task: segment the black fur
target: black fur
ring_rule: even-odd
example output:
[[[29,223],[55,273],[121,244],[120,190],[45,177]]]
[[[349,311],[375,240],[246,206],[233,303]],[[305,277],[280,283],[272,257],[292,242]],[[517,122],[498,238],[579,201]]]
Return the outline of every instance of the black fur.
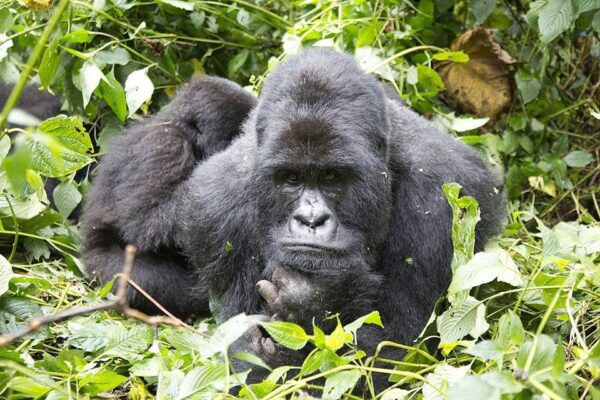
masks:
[[[131,128],[104,160],[88,204],[85,229],[87,266],[106,280],[121,268],[121,245],[126,242],[138,244],[143,250],[134,279],[179,315],[204,313],[209,296],[218,322],[241,312],[293,320],[308,328],[313,315],[319,324],[327,311],[339,313],[344,324],[375,309],[381,312],[385,330],[368,328],[359,339],[361,347],[370,350],[383,338],[409,344],[417,337],[430,315],[436,300],[445,293],[451,277],[451,210],[440,187],[447,182],[461,183],[464,194],[477,198],[481,208],[481,220],[477,228],[477,249],[500,230],[505,210],[499,175],[487,167],[477,153],[403,106],[397,97],[386,96],[376,80],[362,72],[350,56],[323,49],[313,49],[288,59],[268,77],[257,106],[244,125],[242,134],[226,149],[195,165],[188,136],[165,124],[169,143],[161,135],[163,128],[153,118]],[[255,328],[233,350],[252,350],[272,364],[289,363],[293,357],[263,339]],[[232,110],[229,103],[210,112],[200,96],[181,97],[177,107],[194,109],[217,129],[230,121],[222,115]],[[187,120],[185,114],[172,114],[175,121]],[[178,256],[181,248],[190,266]],[[255,287],[261,281],[261,295]],[[209,96],[208,101],[220,102]]]
[[[41,92],[35,84],[30,84],[25,87],[17,107],[42,121],[51,117],[55,116],[60,113],[61,105],[60,98],[42,90]],[[0,83],[0,109],[3,108],[10,94],[14,87],[15,86],[11,84]]]
[[[191,280],[190,270],[174,240],[178,227],[177,207],[186,189],[182,186],[199,161],[227,147],[233,138],[239,134],[241,125],[256,101],[255,97],[234,83],[220,78],[205,77],[196,78],[178,92],[165,112],[133,125],[112,142],[110,151],[102,159],[92,188],[86,199],[83,218],[84,260],[89,274],[104,282],[113,278],[122,268],[124,244],[133,244],[140,248],[132,278],[165,307],[181,317],[208,313],[207,291]],[[142,295],[130,290],[130,304],[145,311],[157,311]]]

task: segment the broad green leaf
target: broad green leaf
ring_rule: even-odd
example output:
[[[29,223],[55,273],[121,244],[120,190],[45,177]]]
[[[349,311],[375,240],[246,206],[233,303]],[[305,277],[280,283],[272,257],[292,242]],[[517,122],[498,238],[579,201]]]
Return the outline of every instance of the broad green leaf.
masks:
[[[508,312],[501,317],[498,323],[498,332],[496,341],[503,350],[507,351],[511,349],[511,345],[521,345],[525,339],[526,333],[519,317],[512,312]]]
[[[106,80],[105,76],[97,65],[92,61],[86,61],[80,69],[79,76],[81,88],[83,99],[83,106],[87,107],[88,104],[94,91],[98,86],[101,80]]]
[[[44,176],[53,177],[59,177],[67,175],[76,171],[93,160],[87,155],[93,150],[91,141],[81,122],[75,117],[68,117],[61,115],[42,122],[33,137],[34,139],[31,145],[32,165],[34,170]]]
[[[146,351],[148,347],[152,344],[153,336],[153,331],[151,327],[147,326],[135,326],[129,329],[120,325],[116,325],[110,329],[108,335],[108,341],[103,353],[105,355],[115,356],[129,360],[137,358]]]
[[[503,352],[499,345],[495,341],[489,340],[484,340],[477,343],[473,347],[465,349],[463,352],[486,360],[492,360],[498,362],[503,358]]]
[[[0,10],[0,33],[4,33],[11,29],[13,27],[15,18],[11,13],[9,8],[3,8],[1,9]]]
[[[467,374],[470,368],[469,366],[459,367],[455,367],[442,363],[435,367],[434,372],[430,373],[425,376],[426,380],[422,388],[423,400],[444,400],[448,397],[438,391],[443,390],[452,385],[462,380]]]
[[[419,85],[425,90],[424,95],[429,96],[433,96],[446,88],[443,81],[437,72],[431,68],[421,64],[417,65],[417,71],[419,79]]]
[[[323,391],[322,400],[335,400],[340,399],[343,394],[355,387],[361,375],[360,371],[356,370],[351,370],[347,371],[342,371],[327,377]]]
[[[513,394],[520,393],[524,387],[521,383],[516,380],[515,375],[508,371],[494,371],[481,375],[481,379],[492,386],[499,389],[502,394]]]
[[[524,282],[517,266],[511,258],[509,253],[498,247],[493,249],[475,254],[473,258],[465,264],[458,267],[454,275],[448,291],[451,295],[495,280],[508,283],[514,286],[521,286]]]
[[[351,332],[356,335],[357,330],[363,326],[363,324],[371,324],[376,325],[382,328],[384,327],[381,321],[380,315],[378,311],[374,311],[366,315],[359,318],[351,323],[346,325],[344,328],[344,331]]]
[[[167,342],[176,349],[183,352],[192,353],[198,353],[207,358],[211,357],[217,350],[211,350],[209,340],[196,333],[178,330],[173,330],[169,329],[162,332],[161,339]]]
[[[54,201],[59,212],[64,218],[68,218],[69,216],[81,201],[83,197],[73,182],[62,182],[54,188],[53,197]]]
[[[24,297],[12,295],[9,293],[5,293],[0,299],[0,335],[3,335],[11,333],[22,328],[26,321],[32,318],[41,316],[42,312],[40,307],[36,303],[29,299]]]
[[[554,359],[557,346],[550,336],[543,334],[537,337],[537,342],[533,340],[530,340],[524,343],[517,357],[517,365],[519,369],[524,369],[531,353],[534,352],[533,359],[529,371],[532,372],[553,366]]]
[[[174,398],[177,400],[182,400],[189,397],[190,395],[199,393],[204,389],[209,387],[217,381],[226,377],[227,369],[226,364],[219,364],[215,365],[208,365],[195,368],[186,374],[180,385],[179,394]]]
[[[156,398],[158,400],[171,400],[176,399],[178,395],[180,390],[181,384],[185,376],[184,372],[178,369],[173,369],[168,371],[162,371],[158,379]]]
[[[244,49],[229,61],[228,68],[228,75],[231,77],[243,66],[247,59],[249,55],[249,51],[248,49]]]
[[[308,336],[302,327],[296,324],[288,322],[276,321],[274,322],[265,322],[261,324],[275,341],[285,347],[294,350],[298,350],[304,347],[308,340]]]
[[[50,377],[42,375],[37,375],[33,377],[23,377],[19,376],[14,378],[9,382],[8,387],[14,391],[28,395],[34,398],[40,397],[47,393],[51,388],[54,383]]]
[[[43,87],[46,88],[50,85],[57,71],[60,64],[60,50],[59,52],[60,35],[56,35],[54,39],[48,46],[45,51],[40,64],[38,71],[39,76]]]
[[[497,0],[470,0],[471,7],[478,24],[483,24],[494,10],[497,4]]]
[[[321,367],[323,360],[323,350],[316,349],[310,353],[308,357],[304,361],[301,370],[300,375],[307,375],[311,374],[316,371]]]
[[[128,51],[122,47],[118,47],[113,50],[103,50],[97,53],[94,59],[97,65],[101,68],[108,64],[113,65],[117,64],[120,65],[127,65],[131,58]]]
[[[95,34],[90,32],[85,29],[79,29],[69,33],[65,35],[61,38],[61,42],[66,43],[88,43],[94,38]]]
[[[580,168],[586,167],[587,165],[591,163],[594,159],[593,155],[587,152],[583,151],[572,151],[567,154],[564,158],[564,160],[569,167]]]
[[[0,255],[0,296],[8,291],[8,284],[10,279],[12,275],[12,269],[11,265],[8,261],[4,256]]]
[[[248,316],[244,314],[240,314],[231,318],[217,327],[211,338],[206,350],[207,353],[226,352],[229,347],[237,340],[252,326],[258,323],[257,319],[252,316]]]
[[[129,369],[129,373],[135,376],[146,377],[157,377],[162,370],[168,370],[168,367],[162,357],[158,356],[150,358],[141,360],[132,365]]]
[[[80,325],[72,323],[68,325],[70,333],[69,339],[68,341],[71,346],[90,352],[95,352],[105,347],[109,339],[109,332],[113,329],[112,325],[91,322],[84,325]]]
[[[95,372],[85,376],[79,381],[79,385],[85,393],[92,395],[96,395],[103,392],[108,392],[125,382],[127,378],[112,371],[101,371],[99,372]]]
[[[122,86],[116,79],[112,70],[106,77],[105,81],[100,82],[99,91],[102,97],[118,118],[121,123],[124,123],[127,117],[127,105],[125,92]]]
[[[127,104],[129,112],[129,117],[135,113],[141,106],[143,104],[151,98],[154,91],[154,86],[147,74],[149,67],[148,67],[132,72],[128,77],[125,84],[125,89]]]
[[[468,54],[462,51],[448,51],[444,52],[440,52],[433,55],[432,58],[439,61],[451,61],[459,63],[465,63],[469,61],[469,57]]]
[[[541,41],[545,43],[549,43],[569,28],[574,19],[575,15],[573,7],[572,0],[549,0],[547,4],[540,10],[538,20],[538,25],[541,35]]]
[[[338,318],[336,327],[332,333],[327,336],[325,344],[326,344],[326,347],[334,351],[340,349],[346,343],[350,343],[353,337],[351,333],[345,332]]]
[[[528,72],[523,70],[519,70],[515,76],[515,80],[520,93],[525,104],[529,103],[538,97],[540,91],[542,86],[539,80],[534,77],[533,75]]]
[[[270,371],[272,368],[267,365],[261,358],[256,355],[252,353],[246,352],[238,352],[231,356],[232,358],[247,362],[251,364],[255,365]]]
[[[576,0],[574,3],[577,9],[577,13],[579,14],[590,11],[600,9],[600,0]]]
[[[480,376],[466,376],[458,382],[450,387],[448,391],[448,400],[501,400],[501,393],[499,389],[487,383]]]
[[[441,344],[455,342],[470,334],[477,337],[486,330],[488,326],[485,320],[485,306],[475,298],[470,296],[453,305],[441,315],[437,319],[437,327],[440,334],[440,338]]]

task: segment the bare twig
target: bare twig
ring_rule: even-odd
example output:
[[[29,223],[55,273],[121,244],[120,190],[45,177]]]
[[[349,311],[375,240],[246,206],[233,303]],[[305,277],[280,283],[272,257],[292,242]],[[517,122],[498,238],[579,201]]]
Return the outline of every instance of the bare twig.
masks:
[[[125,257],[122,272],[118,274],[118,278],[115,298],[96,305],[72,308],[62,312],[33,319],[28,322],[25,328],[12,334],[0,336],[0,346],[4,346],[9,344],[39,330],[44,326],[49,324],[63,321],[76,316],[88,314],[98,311],[105,310],[112,310],[119,311],[127,317],[136,319],[150,325],[165,324],[176,326],[182,326],[194,330],[193,328],[171,314],[147,293],[134,282],[131,279],[131,275],[137,250],[134,245],[127,245],[125,251]],[[138,310],[129,307],[127,295],[128,284],[130,284],[147,298],[163,312],[167,315],[164,316],[150,316]]]

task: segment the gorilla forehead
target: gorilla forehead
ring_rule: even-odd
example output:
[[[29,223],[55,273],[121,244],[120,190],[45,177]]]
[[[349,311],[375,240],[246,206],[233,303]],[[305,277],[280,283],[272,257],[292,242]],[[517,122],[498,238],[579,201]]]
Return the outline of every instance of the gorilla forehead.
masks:
[[[362,71],[352,57],[327,49],[314,48],[302,52],[298,55],[290,57],[278,67],[267,79],[263,88],[256,121],[259,145],[265,135],[280,134],[291,121],[300,119],[312,112],[314,117],[328,122],[337,129],[337,133],[352,130],[367,138],[374,143],[385,137],[387,122],[383,92],[376,80]]]

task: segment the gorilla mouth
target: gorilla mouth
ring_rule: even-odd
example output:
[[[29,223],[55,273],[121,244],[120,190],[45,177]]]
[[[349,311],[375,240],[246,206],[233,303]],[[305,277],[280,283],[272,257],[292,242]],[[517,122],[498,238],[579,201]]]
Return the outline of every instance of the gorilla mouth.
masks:
[[[316,242],[300,241],[289,241],[281,240],[280,245],[283,250],[299,252],[320,252],[337,253],[343,251],[343,247],[337,246],[333,243]]]

